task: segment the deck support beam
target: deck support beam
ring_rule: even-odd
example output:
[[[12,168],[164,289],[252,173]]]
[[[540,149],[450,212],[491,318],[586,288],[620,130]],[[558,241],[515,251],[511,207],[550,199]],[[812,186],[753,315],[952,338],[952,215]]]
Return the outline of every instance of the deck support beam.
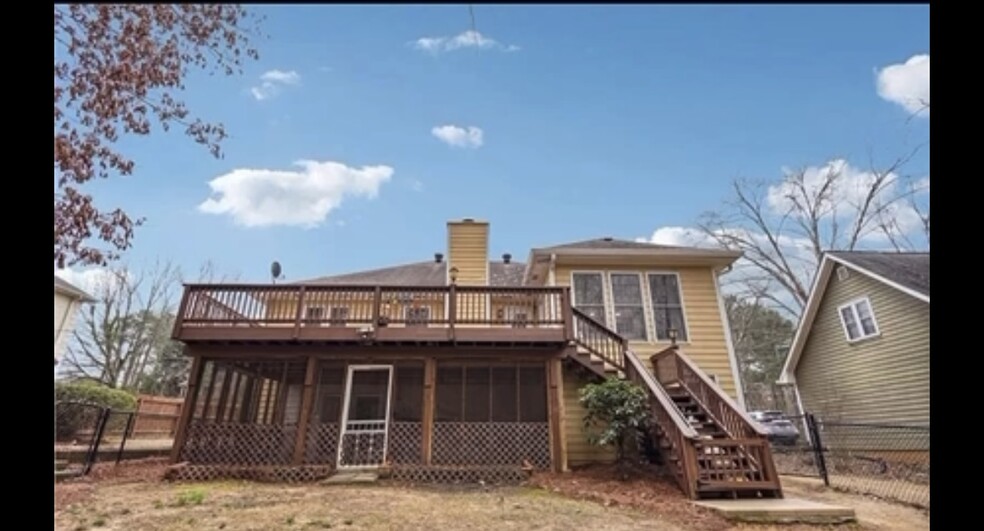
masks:
[[[178,460],[187,437],[187,429],[195,408],[195,404],[199,386],[199,381],[204,364],[202,362],[201,356],[195,355],[192,360],[187,391],[186,396],[181,408],[179,420],[172,447],[170,459],[172,463],[176,463]]]
[[[424,376],[422,424],[422,438],[421,442],[422,456],[423,464],[429,466],[432,462],[433,431],[435,414],[436,376],[436,358],[432,357],[425,358],[424,372]]]
[[[546,363],[550,444],[552,468],[556,472],[563,472],[567,470],[567,448],[566,439],[563,427],[564,412],[563,401],[563,387],[562,358],[560,356],[549,359]]]
[[[302,397],[292,462],[295,466],[303,463],[307,436],[307,429],[311,414],[312,407],[314,400],[314,392],[317,368],[317,358],[313,355],[308,355]]]

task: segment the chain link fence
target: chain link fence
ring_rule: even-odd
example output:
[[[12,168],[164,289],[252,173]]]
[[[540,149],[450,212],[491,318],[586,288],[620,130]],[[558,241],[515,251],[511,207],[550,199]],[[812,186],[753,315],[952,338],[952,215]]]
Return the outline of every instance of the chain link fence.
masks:
[[[919,507],[929,510],[930,454],[930,430],[928,426],[881,424],[828,421],[808,413],[800,416],[786,416],[797,428],[799,435],[795,440],[774,440],[773,453],[778,471],[783,475],[816,477],[833,487]]]

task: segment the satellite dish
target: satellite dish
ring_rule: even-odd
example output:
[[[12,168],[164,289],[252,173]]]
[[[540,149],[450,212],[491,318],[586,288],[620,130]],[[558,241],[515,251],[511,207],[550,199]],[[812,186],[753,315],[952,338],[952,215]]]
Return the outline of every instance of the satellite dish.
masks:
[[[282,269],[281,264],[277,261],[273,261],[271,265],[271,274],[274,281],[282,276]]]

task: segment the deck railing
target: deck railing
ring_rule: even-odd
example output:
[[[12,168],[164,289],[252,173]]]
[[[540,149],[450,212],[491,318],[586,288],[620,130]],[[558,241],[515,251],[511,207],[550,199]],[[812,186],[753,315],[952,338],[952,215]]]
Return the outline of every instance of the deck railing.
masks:
[[[175,338],[183,328],[230,327],[294,327],[298,329],[309,327],[388,327],[539,328],[570,329],[569,288],[555,287],[413,286],[248,285],[192,284],[186,286],[175,324]]]
[[[591,317],[573,307],[572,311],[575,339],[578,344],[586,350],[599,357],[606,363],[620,370],[625,370],[624,353],[627,347],[626,341],[619,335],[598,322],[594,321]]]

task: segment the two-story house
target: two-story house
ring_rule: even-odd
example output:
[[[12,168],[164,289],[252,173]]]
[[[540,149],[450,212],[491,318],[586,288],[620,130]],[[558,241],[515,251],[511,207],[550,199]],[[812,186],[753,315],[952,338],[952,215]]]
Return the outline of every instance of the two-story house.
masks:
[[[630,378],[648,390],[653,412],[653,435],[684,491],[695,498],[722,494],[781,495],[765,436],[744,414],[735,361],[717,277],[739,257],[737,252],[665,246],[604,238],[532,249],[525,264],[507,254],[496,260],[489,257],[489,223],[470,219],[448,222],[448,249],[425,261],[287,284],[186,285],[174,333],[193,360],[188,396],[174,448],[173,459],[185,463],[178,476],[198,479],[227,475],[249,476],[259,470],[290,480],[316,479],[339,469],[382,468],[399,477],[421,480],[512,479],[536,469],[566,470],[571,466],[612,460],[613,452],[588,444],[578,392],[585,384],[608,377]]]

